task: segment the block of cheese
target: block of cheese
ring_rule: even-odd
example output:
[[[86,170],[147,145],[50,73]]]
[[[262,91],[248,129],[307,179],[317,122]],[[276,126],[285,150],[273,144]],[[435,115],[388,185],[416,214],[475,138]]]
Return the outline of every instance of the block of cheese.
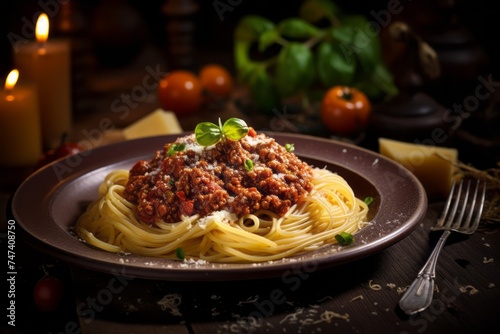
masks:
[[[124,129],[123,130],[124,137],[129,140],[132,139],[161,135],[174,134],[178,134],[184,132],[178,121],[176,115],[172,112],[166,111],[160,108],[152,112]]]
[[[398,162],[408,169],[417,177],[424,187],[429,197],[440,198],[446,197],[451,187],[458,157],[458,152],[456,149],[417,144],[404,142],[383,138],[379,138],[379,152],[383,155]]]

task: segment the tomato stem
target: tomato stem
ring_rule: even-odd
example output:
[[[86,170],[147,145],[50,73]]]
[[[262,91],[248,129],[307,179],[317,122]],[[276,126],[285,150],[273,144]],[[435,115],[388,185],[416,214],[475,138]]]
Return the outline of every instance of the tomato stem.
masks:
[[[342,92],[340,96],[342,99],[350,101],[353,97],[353,94],[350,88],[346,86],[343,86],[341,90]]]

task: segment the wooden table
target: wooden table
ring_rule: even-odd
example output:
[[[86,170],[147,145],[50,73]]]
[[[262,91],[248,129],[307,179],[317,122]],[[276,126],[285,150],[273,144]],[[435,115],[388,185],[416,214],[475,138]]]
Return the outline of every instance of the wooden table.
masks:
[[[426,311],[408,317],[398,307],[399,298],[424,263],[439,235],[428,232],[442,208],[442,203],[432,203],[424,220],[411,235],[387,249],[356,262],[316,271],[313,264],[286,271],[279,277],[245,281],[207,282],[202,279],[196,282],[178,282],[123,278],[72,267],[45,256],[19,240],[17,248],[18,271],[16,285],[16,328],[2,324],[2,333],[132,333],[141,334],[164,333],[441,333],[446,331],[457,333],[488,333],[499,328],[498,312],[500,304],[500,235],[498,229],[484,228],[467,238],[452,235],[445,247],[438,262],[436,283],[437,287],[433,302]],[[55,312],[40,312],[33,304],[32,292],[34,285],[43,275],[41,264],[54,276],[64,281],[65,289],[62,305]]]

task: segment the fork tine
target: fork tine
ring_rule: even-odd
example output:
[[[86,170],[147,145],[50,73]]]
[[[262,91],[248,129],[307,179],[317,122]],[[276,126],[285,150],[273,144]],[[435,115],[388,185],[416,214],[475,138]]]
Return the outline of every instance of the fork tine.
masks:
[[[457,192],[456,193],[455,198],[451,212],[448,217],[447,216],[446,222],[443,227],[447,229],[450,229],[454,220],[458,207],[460,201],[459,201],[462,191],[463,181],[460,181]]]
[[[470,205],[469,211],[465,221],[461,226],[466,229],[470,227],[470,222],[472,221],[472,217],[475,210],[476,206],[477,197],[480,184],[479,185],[479,180],[477,180],[474,192]]]
[[[460,203],[460,198],[463,193],[462,205],[459,211],[459,215],[458,218],[454,219],[454,224],[450,227],[454,229],[458,229],[463,223],[463,217],[467,208],[468,201],[470,189],[470,181],[467,181],[467,184],[466,189],[462,194],[460,186],[459,193],[456,200],[458,204],[459,201]],[[470,208],[474,208],[473,204]],[[475,197],[474,196],[473,201],[475,201]],[[466,219],[466,224],[468,224],[468,222]],[[461,186],[462,184],[464,182],[461,182]],[[470,212],[472,210],[469,210],[469,214]]]
[[[480,222],[484,205],[486,192],[486,186],[484,182],[483,181],[482,188],[481,196],[479,202],[479,203],[473,223],[471,227],[472,232],[474,232],[477,228]],[[476,195],[479,187],[480,187],[480,183],[478,179],[476,190]]]
[[[454,191],[456,184],[456,182],[453,182],[444,208],[439,219],[438,219],[436,224],[433,228],[442,228],[446,217],[448,213],[453,196]]]
[[[462,180],[458,184],[455,182],[453,183],[444,208],[441,215],[436,224],[431,230],[450,230],[468,234],[472,234],[477,228],[480,222],[485,199],[486,188],[485,183],[481,183],[478,179],[473,186],[471,180],[466,181]]]

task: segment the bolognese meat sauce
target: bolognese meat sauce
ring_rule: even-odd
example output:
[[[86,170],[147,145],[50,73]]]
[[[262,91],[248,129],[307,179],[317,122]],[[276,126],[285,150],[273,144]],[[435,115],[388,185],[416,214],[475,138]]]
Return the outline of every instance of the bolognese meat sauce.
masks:
[[[137,205],[139,220],[147,224],[153,225],[157,222],[177,222],[184,216],[198,215],[202,217],[219,210],[227,210],[239,215],[245,215],[263,209],[270,210],[280,215],[285,214],[291,206],[300,201],[312,188],[312,168],[265,134],[258,135],[252,130],[249,135],[237,141],[226,139],[208,147],[203,147],[196,143],[194,134],[177,139],[174,143],[167,143],[162,150],[157,151],[151,161],[139,161],[130,169],[129,180],[123,194],[125,198]]]

